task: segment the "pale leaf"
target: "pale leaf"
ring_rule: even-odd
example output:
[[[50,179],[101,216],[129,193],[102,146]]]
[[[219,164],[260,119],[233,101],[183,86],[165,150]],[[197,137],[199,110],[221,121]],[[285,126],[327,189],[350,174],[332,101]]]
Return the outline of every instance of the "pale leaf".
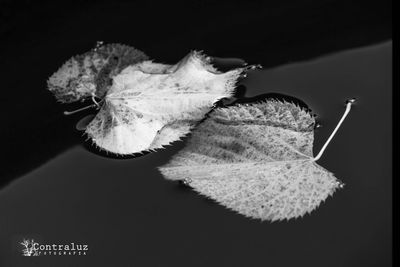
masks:
[[[268,101],[249,105],[238,105],[226,108],[220,108],[213,111],[206,120],[195,129],[185,148],[181,151],[165,166],[160,167],[160,171],[167,179],[178,180],[185,180],[198,192],[239,213],[249,217],[273,221],[299,217],[313,210],[342,184],[329,172],[315,162],[313,156],[313,131],[315,122],[314,117],[291,102]]]
[[[146,61],[127,67],[113,79],[113,84],[105,96],[103,105],[94,120],[88,125],[86,132],[99,147],[118,154],[127,154],[160,148],[177,140],[188,133],[193,126],[205,116],[219,99],[231,96],[234,92],[236,82],[245,68],[239,68],[223,73],[219,72],[209,63],[209,59],[197,52],[192,52],[175,65],[169,66]]]

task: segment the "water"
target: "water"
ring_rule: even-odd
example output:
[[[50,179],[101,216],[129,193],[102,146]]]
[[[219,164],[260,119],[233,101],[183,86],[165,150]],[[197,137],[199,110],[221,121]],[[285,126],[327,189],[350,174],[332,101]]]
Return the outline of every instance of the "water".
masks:
[[[48,114],[49,107],[36,109],[39,129],[26,127],[21,130],[30,132],[25,138],[33,143],[27,153],[20,153],[21,164],[8,164],[4,177],[11,182],[0,191],[0,266],[24,266],[28,264],[66,266],[70,265],[116,266],[129,264],[135,266],[256,266],[261,261],[267,266],[372,266],[389,262],[391,248],[391,136],[391,100],[391,41],[381,44],[329,55],[310,61],[284,65],[251,73],[243,82],[242,97],[254,100],[267,96],[288,95],[303,101],[315,113],[323,126],[315,130],[315,154],[319,151],[343,113],[345,100],[356,96],[357,102],[346,120],[318,163],[334,173],[346,185],[310,215],[300,219],[276,223],[261,222],[248,219],[194,193],[186,185],[165,181],[156,169],[183,147],[184,142],[177,142],[168,149],[139,157],[120,160],[93,153],[82,145],[83,137],[73,128],[81,116],[65,117],[61,115],[63,108],[51,103],[52,114]],[[43,257],[34,260],[20,256],[18,243],[24,236],[47,242],[64,243],[73,242],[89,244],[89,255],[84,257]],[[54,101],[49,95],[45,100]]]

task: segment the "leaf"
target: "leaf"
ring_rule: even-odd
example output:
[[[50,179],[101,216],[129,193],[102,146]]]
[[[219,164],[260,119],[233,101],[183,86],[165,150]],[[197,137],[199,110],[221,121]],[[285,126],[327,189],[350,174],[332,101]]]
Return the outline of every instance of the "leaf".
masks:
[[[232,96],[237,80],[246,69],[254,69],[254,66],[238,68],[225,72],[218,71],[211,63],[211,59],[196,51],[190,53],[175,65],[162,64],[147,60],[142,52],[126,46],[110,46],[106,49],[102,48],[71,59],[55,74],[49,80],[49,88],[61,102],[69,102],[92,96],[95,104],[89,107],[98,106],[99,111],[92,121],[87,125],[85,132],[99,148],[117,154],[126,155],[164,147],[186,135],[197,122],[204,118],[205,114],[209,112],[217,101],[223,98]],[[115,55],[118,55],[118,61],[111,63]],[[110,81],[98,83],[105,79]],[[94,97],[101,99],[98,103]],[[75,112],[65,112],[70,114]]]
[[[48,83],[48,88],[60,102],[69,103],[81,100],[87,97],[95,96],[99,98],[103,98],[110,84],[111,79],[123,69],[128,66],[149,59],[144,53],[132,47],[120,44],[108,44],[92,50],[84,54],[73,57],[66,62],[60,69],[49,78]]]
[[[231,96],[234,92],[236,81],[245,68],[239,68],[221,74],[210,64],[208,59],[198,52],[192,52],[174,66],[156,64],[147,61],[128,67],[113,79],[113,85],[106,94],[104,103],[96,117],[88,126],[86,132],[100,148],[119,154],[129,154],[146,150],[152,150],[165,146],[187,134],[194,125],[204,117],[219,99]]]
[[[159,168],[161,172],[167,179],[176,180],[185,180],[197,192],[213,199],[224,206],[248,217],[274,221],[299,217],[313,210],[342,184],[329,172],[315,162],[313,156],[313,132],[315,121],[313,116],[291,102],[268,101],[249,105],[238,105],[226,108],[220,108],[213,111],[206,120],[195,129],[185,148],[178,153],[170,162]]]

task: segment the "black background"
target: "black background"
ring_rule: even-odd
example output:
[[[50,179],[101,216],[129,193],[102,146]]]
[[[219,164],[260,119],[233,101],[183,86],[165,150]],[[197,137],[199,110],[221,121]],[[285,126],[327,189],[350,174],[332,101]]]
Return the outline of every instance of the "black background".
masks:
[[[0,174],[2,189],[0,193],[0,266],[357,266],[391,266],[391,201],[392,197],[391,120],[391,2],[387,1],[258,1],[250,2],[198,1],[160,4],[153,1],[131,2],[98,2],[2,1],[0,7],[1,49],[0,53],[2,126],[0,136],[3,141]],[[243,58],[250,63],[261,63],[266,70],[253,73],[241,83],[246,87],[244,98],[269,93],[285,94],[302,99],[317,115],[323,127],[316,131],[315,152],[322,146],[344,109],[344,99],[357,96],[358,103],[319,163],[337,175],[347,185],[311,214],[288,222],[271,223],[249,220],[195,194],[185,187],[164,180],[155,168],[167,161],[185,142],[178,142],[171,148],[138,158],[121,160],[111,159],[93,153],[82,147],[84,138],[73,127],[82,115],[64,117],[61,111],[71,108],[58,103],[46,89],[46,79],[64,62],[73,55],[88,51],[100,40],[107,43],[118,42],[134,46],[158,61],[174,63],[192,49],[202,50],[210,56]],[[91,248],[87,256],[22,257],[18,243],[25,237],[51,243],[86,243]]]

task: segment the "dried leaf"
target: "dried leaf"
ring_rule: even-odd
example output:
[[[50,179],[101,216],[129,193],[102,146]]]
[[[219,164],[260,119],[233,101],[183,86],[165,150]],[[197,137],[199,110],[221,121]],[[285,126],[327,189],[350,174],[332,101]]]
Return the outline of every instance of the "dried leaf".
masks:
[[[314,117],[291,102],[268,101],[249,105],[238,105],[226,108],[220,108],[213,111],[206,120],[195,129],[185,148],[181,151],[165,166],[160,167],[160,171],[167,179],[176,180],[185,180],[196,191],[239,213],[249,217],[273,221],[299,217],[315,209],[324,200],[336,190],[341,184],[332,174],[316,163],[313,157],[313,131],[315,122]]]
[[[146,59],[144,54],[133,48],[112,46],[107,49],[99,49],[71,59],[55,74],[49,79],[49,88],[61,102],[75,101],[90,96],[102,99],[97,103],[93,97],[95,103],[99,108],[99,112],[87,126],[85,132],[99,148],[118,154],[130,154],[160,148],[177,140],[189,132],[192,127],[205,116],[219,99],[229,97],[234,93],[235,85],[242,72],[252,67],[237,68],[224,73],[217,70],[210,62],[210,58],[206,57],[199,52],[193,51],[175,65],[158,64]],[[115,54],[119,54],[117,62],[110,63]],[[111,81],[107,82],[97,83],[105,77]]]
[[[81,100],[87,97],[95,96],[99,98],[103,98],[111,83],[113,77],[126,67],[130,65],[138,63],[148,59],[144,53],[132,47],[120,44],[108,44],[92,50],[84,54],[73,57],[66,62],[60,69],[49,78],[48,83],[48,88],[60,102],[69,103]]]

